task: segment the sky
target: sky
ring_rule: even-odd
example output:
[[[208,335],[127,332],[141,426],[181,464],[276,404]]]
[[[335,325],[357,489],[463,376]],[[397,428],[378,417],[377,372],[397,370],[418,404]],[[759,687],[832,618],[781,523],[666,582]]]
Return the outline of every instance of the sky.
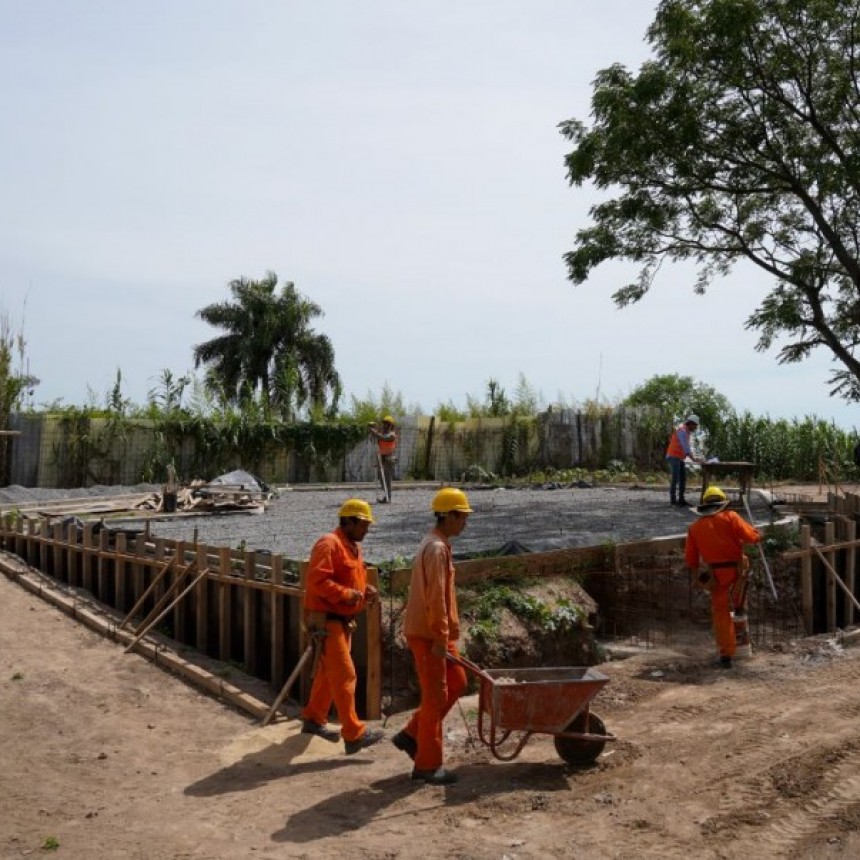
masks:
[[[26,0],[0,0],[0,310],[25,338],[29,371],[40,379],[32,404],[103,405],[120,369],[124,396],[142,405],[167,369],[177,377],[193,370],[193,346],[220,333],[196,317],[198,309],[230,298],[229,281],[275,273],[324,309],[313,327],[330,338],[347,396],[378,398],[385,386],[428,414],[441,402],[464,406],[467,395],[481,400],[492,377],[511,395],[523,377],[545,403],[616,402],[655,374],[682,374],[714,387],[740,411],[780,418],[819,417],[854,428],[855,408],[828,396],[829,354],[823,353],[802,364],[780,366],[775,352],[755,352],[756,335],[742,325],[768,290],[768,282],[752,269],[738,269],[703,296],[694,295],[692,270],[666,264],[642,302],[620,311],[610,296],[636,274],[623,264],[604,264],[580,287],[568,282],[563,258],[599,196],[567,182],[563,156],[572,148],[557,128],[567,118],[588,120],[594,75],[615,62],[635,70],[650,55],[644,36],[657,4],[641,0],[362,0]]]

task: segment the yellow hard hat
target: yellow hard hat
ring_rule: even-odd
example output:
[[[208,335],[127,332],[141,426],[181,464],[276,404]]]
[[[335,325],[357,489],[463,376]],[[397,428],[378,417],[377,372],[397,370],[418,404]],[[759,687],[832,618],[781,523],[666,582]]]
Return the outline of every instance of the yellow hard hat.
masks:
[[[388,423],[394,425],[395,421],[394,419],[391,415],[387,415],[383,417],[383,423]]]
[[[371,508],[369,503],[361,499],[349,499],[341,505],[338,513],[340,518],[348,518],[352,517],[363,520],[369,523],[373,523],[374,521]]]
[[[709,486],[705,491],[702,498],[702,504],[714,505],[715,504],[720,504],[727,501],[726,493],[720,488],[716,486]]]
[[[465,493],[461,490],[449,486],[438,491],[432,502],[432,510],[436,513],[447,513],[452,511],[456,511],[464,513],[472,513],[473,509],[470,507],[468,499]]]

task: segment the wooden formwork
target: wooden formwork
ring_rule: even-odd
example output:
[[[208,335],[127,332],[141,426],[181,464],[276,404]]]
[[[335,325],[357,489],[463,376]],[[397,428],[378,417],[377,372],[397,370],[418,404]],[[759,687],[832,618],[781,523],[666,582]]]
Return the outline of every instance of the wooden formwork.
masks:
[[[246,673],[268,682],[277,691],[307,647],[301,622],[304,591],[302,581],[305,563],[287,560],[281,555],[154,538],[147,533],[113,530],[98,524],[54,521],[50,518],[8,515],[0,520],[0,546],[58,583],[86,590],[100,603],[127,617],[122,625],[143,633],[148,620],[158,619],[160,631],[178,643],[229,664],[240,665]],[[353,650],[358,678],[357,706],[368,720],[381,717],[381,610],[378,601],[359,617]],[[309,693],[309,670],[301,679],[301,696]],[[378,585],[378,570],[369,567],[368,583]]]

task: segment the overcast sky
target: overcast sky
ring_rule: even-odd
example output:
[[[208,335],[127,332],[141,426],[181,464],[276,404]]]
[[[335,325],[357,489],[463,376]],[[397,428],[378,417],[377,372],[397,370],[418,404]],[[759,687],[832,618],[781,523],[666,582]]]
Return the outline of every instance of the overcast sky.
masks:
[[[347,394],[378,396],[385,384],[428,413],[441,401],[464,405],[466,394],[482,398],[491,376],[512,394],[522,373],[546,402],[615,401],[655,374],[681,373],[716,387],[739,409],[779,417],[819,416],[853,428],[854,409],[827,396],[828,355],[794,366],[777,366],[774,353],[758,354],[743,322],[768,288],[756,272],[740,269],[703,297],[693,295],[691,271],[664,266],[649,296],[632,309],[616,310],[610,295],[632,275],[621,265],[603,266],[584,287],[572,287],[562,261],[596,197],[566,182],[563,157],[570,148],[556,126],[569,117],[587,119],[595,72],[617,61],[635,69],[648,55],[643,36],[657,5],[646,0],[193,0],[54,0],[0,0],[0,307],[25,334],[31,372],[41,379],[33,403],[85,404],[92,390],[101,404],[121,368],[126,396],[142,404],[165,368],[178,375],[193,369],[192,346],[219,333],[194,317],[200,307],[229,298],[228,281],[274,271],[324,308],[315,328],[331,337]]]

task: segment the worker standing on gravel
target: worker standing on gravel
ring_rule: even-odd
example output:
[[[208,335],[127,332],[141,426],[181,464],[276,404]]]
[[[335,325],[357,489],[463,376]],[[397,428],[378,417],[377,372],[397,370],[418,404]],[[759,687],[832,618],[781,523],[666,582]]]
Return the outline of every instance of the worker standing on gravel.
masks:
[[[465,492],[454,488],[442,488],[431,501],[436,524],[420,543],[414,560],[404,623],[404,632],[415,661],[421,696],[419,707],[403,730],[394,735],[391,742],[415,761],[411,779],[435,785],[456,783],[457,775],[443,767],[443,721],[449,710],[466,689],[467,681],[464,668],[446,658],[446,654],[458,656],[456,645],[460,633],[455,586],[455,576],[450,539],[461,534],[472,511]]]
[[[758,543],[762,537],[760,532],[735,512],[726,510],[729,503],[724,490],[712,485],[706,489],[701,503],[695,511],[701,518],[689,526],[685,547],[685,563],[691,575],[700,586],[710,592],[712,623],[722,666],[730,669],[736,649],[735,630],[731,612],[745,613],[746,581],[748,562],[744,554],[744,544]],[[707,566],[699,572],[700,559]]]
[[[383,503],[390,502],[393,489],[393,473],[396,460],[396,449],[397,441],[394,418],[389,414],[383,418],[381,430],[373,422],[369,427],[369,433],[377,441],[380,467],[380,480],[383,496],[378,502]]]
[[[339,510],[339,526],[332,532],[321,537],[313,547],[307,571],[304,602],[306,624],[310,635],[321,636],[322,645],[308,703],[302,712],[302,731],[336,743],[343,736],[346,754],[353,754],[382,740],[383,731],[370,729],[358,718],[355,706],[356,672],[351,653],[351,637],[356,626],[355,617],[370,603],[377,599],[377,590],[367,583],[367,574],[360,545],[373,521],[371,506],[361,499],[348,499]],[[340,732],[325,726],[333,702],[341,724]]]
[[[699,419],[697,415],[691,413],[685,420],[674,429],[666,451],[666,459],[670,472],[670,504],[680,506],[690,506],[685,498],[686,478],[685,459],[688,457],[695,462],[701,462],[702,458],[697,457],[693,452],[690,442],[691,435],[697,428],[699,424]]]

